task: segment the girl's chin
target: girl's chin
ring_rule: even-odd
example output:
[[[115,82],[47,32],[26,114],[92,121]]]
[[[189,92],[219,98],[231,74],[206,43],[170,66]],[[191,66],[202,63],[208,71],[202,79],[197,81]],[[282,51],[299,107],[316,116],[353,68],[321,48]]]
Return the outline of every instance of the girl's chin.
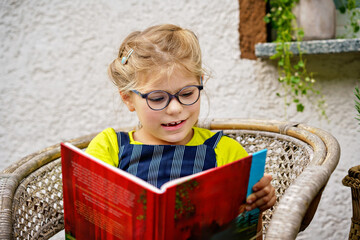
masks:
[[[188,143],[191,139],[193,134],[192,129],[190,132],[186,133],[178,133],[165,136],[162,139],[163,142],[166,142],[167,145],[184,145]]]

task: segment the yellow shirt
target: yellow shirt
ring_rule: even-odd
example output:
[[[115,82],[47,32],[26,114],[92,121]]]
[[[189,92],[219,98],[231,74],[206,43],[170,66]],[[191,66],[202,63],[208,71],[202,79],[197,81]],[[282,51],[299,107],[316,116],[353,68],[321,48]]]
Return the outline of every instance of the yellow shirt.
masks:
[[[86,152],[95,157],[111,165],[116,167],[119,165],[119,161],[118,157],[119,151],[117,136],[115,130],[111,128],[107,128],[96,136],[90,143],[87,149],[86,148]],[[244,148],[235,140],[226,136],[223,136],[218,143],[215,149],[215,151],[217,162],[217,166],[221,166],[239,159],[244,157],[248,155]],[[202,145],[208,138],[212,137],[216,133],[206,129],[193,127],[194,133],[192,139],[185,146],[193,146]],[[143,143],[133,140],[133,131],[129,132],[130,144],[141,144]]]

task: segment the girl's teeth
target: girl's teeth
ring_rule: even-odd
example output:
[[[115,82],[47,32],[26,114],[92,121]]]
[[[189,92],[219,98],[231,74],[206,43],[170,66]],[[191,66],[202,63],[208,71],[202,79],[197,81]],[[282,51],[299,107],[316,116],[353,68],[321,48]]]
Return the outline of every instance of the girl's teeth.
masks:
[[[174,126],[179,124],[183,121],[178,121],[180,122],[177,122],[166,124],[166,126]]]

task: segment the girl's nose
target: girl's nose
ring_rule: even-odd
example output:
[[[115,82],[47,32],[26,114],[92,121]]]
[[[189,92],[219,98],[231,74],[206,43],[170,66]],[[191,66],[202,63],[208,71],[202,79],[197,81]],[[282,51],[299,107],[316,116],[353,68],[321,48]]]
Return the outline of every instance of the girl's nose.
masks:
[[[169,104],[166,109],[166,112],[169,114],[175,114],[180,113],[183,109],[183,105],[175,98],[174,98],[170,100]]]

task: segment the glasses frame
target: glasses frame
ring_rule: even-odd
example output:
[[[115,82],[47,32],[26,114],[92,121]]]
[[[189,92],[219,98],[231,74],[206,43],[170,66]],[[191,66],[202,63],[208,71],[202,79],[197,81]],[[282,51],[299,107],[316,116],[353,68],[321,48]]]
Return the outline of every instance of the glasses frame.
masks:
[[[145,99],[149,108],[155,111],[159,111],[164,109],[169,105],[170,101],[174,98],[176,98],[179,103],[183,105],[188,106],[195,104],[199,99],[201,90],[203,90],[203,85],[190,85],[184,87],[174,94],[172,94],[166,91],[162,90],[155,90],[148,93],[143,94],[136,90],[131,90],[131,91]],[[166,93],[169,97],[166,104],[163,108],[159,109],[155,109],[151,107],[148,101],[148,95],[155,92],[162,92]],[[190,104],[183,104],[179,98],[179,93],[185,89],[190,87],[195,87],[199,89],[199,94],[197,98],[194,102]]]

